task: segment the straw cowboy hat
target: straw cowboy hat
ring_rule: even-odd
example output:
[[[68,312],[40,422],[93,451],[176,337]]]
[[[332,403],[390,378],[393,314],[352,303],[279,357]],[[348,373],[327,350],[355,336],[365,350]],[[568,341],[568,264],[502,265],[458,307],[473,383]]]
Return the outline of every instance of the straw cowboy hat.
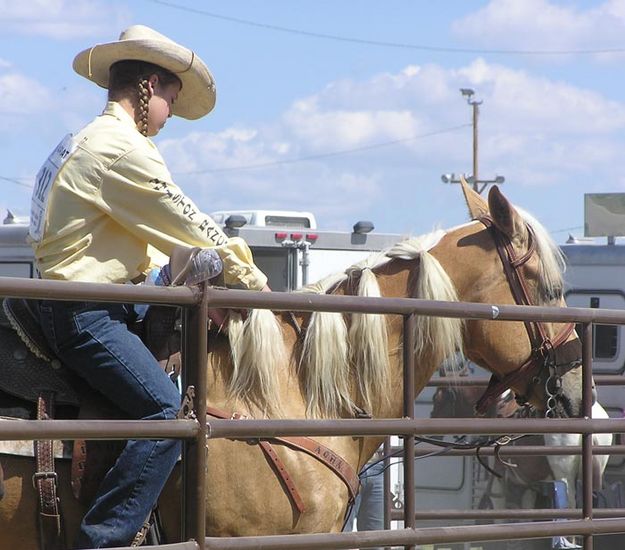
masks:
[[[96,45],[79,53],[74,59],[73,68],[77,73],[104,88],[108,88],[109,70],[113,63],[123,60],[139,60],[152,63],[164,68],[175,74],[183,84],[173,108],[173,114],[188,119],[197,119],[209,113],[214,107],[216,96],[216,90],[213,77],[204,62],[192,51],[180,45],[152,29],[142,25],[134,25],[123,31],[118,41]]]

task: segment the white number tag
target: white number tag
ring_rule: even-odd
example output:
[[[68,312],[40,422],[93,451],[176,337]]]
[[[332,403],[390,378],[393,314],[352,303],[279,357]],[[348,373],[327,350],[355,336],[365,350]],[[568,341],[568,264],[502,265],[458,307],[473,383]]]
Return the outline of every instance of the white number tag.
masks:
[[[43,233],[44,226],[49,195],[50,190],[58,172],[65,162],[76,148],[77,143],[73,138],[72,134],[67,134],[61,141],[49,156],[41,168],[37,175],[31,201],[30,227],[29,232],[31,239],[36,242],[40,241]]]

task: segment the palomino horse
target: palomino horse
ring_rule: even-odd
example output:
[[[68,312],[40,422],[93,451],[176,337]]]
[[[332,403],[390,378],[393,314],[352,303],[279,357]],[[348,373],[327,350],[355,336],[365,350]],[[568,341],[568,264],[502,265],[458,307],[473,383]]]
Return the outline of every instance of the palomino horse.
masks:
[[[278,314],[256,309],[244,322],[231,321],[227,336],[211,337],[208,370],[208,404],[229,416],[233,413],[255,417],[308,418],[352,418],[362,409],[376,418],[401,417],[402,355],[402,320],[400,316],[320,314]],[[561,272],[562,258],[542,227],[510,204],[496,187],[491,188],[487,202],[464,184],[464,192],[473,221],[454,228],[403,242],[305,290],[315,292],[503,304],[525,303],[563,306]],[[330,532],[340,532],[348,501],[348,485],[316,458],[276,442],[274,448],[302,499],[299,506],[284,485],[259,447],[242,441],[212,440],[208,442],[207,509],[207,534],[214,536]],[[539,333],[559,348],[578,341],[570,325],[481,320],[466,320],[418,316],[415,338],[415,390],[420,391],[444,359],[463,349],[466,356],[494,373],[499,381],[541,409],[546,407],[545,383],[552,377],[545,365],[546,342],[536,340]],[[35,496],[31,486],[32,464],[21,458],[4,459],[6,495],[0,502],[0,548],[37,549],[34,532]],[[382,442],[382,437],[322,437],[317,439],[358,472]],[[578,363],[562,371],[561,391],[557,393],[558,412],[565,416],[579,416],[581,403],[581,370]],[[177,540],[179,529],[179,480],[173,476],[161,499],[162,523],[170,541]],[[59,478],[68,533],[74,533],[81,512],[66,491],[66,471],[62,471]],[[518,279],[522,280],[527,296],[518,298]]]
[[[576,485],[581,473],[581,457],[577,455],[551,456],[540,455],[507,458],[505,462],[495,462],[494,470],[502,477],[496,485],[501,489],[493,490],[495,476],[491,477],[486,486],[480,505],[494,506],[498,499],[494,497],[496,493],[501,495],[520,494],[519,499],[512,499],[513,504],[505,497],[505,508],[519,506],[532,509],[536,507],[538,484],[544,481],[562,481],[566,489],[567,504],[569,508],[576,508]],[[483,392],[483,388],[471,386],[439,386],[434,394],[431,418],[468,418],[475,416],[475,404]],[[527,411],[526,407],[519,406],[508,390],[485,412],[485,416],[504,418],[516,416],[537,416],[534,411]],[[581,434],[563,434],[526,435],[518,443],[526,445],[563,446],[581,446]],[[609,459],[608,455],[593,455],[592,464],[593,486],[596,490],[601,488],[603,475]],[[564,537],[554,537],[552,541],[552,549],[581,548]],[[612,445],[613,434],[593,434],[593,445]],[[592,406],[592,417],[605,419],[609,416],[597,400]],[[555,498],[557,507],[562,507],[563,503]],[[532,543],[528,543],[528,547],[533,549]]]

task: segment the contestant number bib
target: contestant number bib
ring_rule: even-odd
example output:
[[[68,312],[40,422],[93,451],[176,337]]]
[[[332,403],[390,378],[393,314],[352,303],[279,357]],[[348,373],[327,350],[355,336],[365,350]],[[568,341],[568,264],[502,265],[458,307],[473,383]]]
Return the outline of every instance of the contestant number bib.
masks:
[[[29,232],[31,239],[36,242],[41,240],[43,232],[50,190],[58,172],[65,162],[74,151],[76,147],[76,142],[73,138],[72,134],[67,134],[56,147],[46,160],[37,175],[31,201],[30,225]]]

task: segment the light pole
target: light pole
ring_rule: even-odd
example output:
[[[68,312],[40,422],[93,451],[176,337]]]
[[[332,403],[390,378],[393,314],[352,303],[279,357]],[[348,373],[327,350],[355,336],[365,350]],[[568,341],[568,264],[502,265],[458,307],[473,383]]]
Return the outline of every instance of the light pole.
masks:
[[[488,184],[502,184],[506,179],[502,176],[496,175],[494,179],[484,180],[479,180],[478,169],[478,128],[479,106],[483,103],[474,99],[475,91],[470,88],[461,88],[460,91],[463,97],[467,98],[467,102],[472,108],[472,128],[473,132],[472,155],[472,159],[473,171],[471,176],[464,175],[467,182],[472,184],[474,190],[481,194]],[[460,179],[453,173],[451,174],[443,174],[440,179],[445,183],[460,183]]]
[[[460,91],[463,97],[467,98],[467,102],[472,108],[472,118],[473,140],[473,154],[472,158],[473,162],[473,187],[475,191],[478,191],[478,183],[479,179],[478,172],[478,126],[479,106],[482,102],[474,99],[475,90],[468,88],[461,88]]]

